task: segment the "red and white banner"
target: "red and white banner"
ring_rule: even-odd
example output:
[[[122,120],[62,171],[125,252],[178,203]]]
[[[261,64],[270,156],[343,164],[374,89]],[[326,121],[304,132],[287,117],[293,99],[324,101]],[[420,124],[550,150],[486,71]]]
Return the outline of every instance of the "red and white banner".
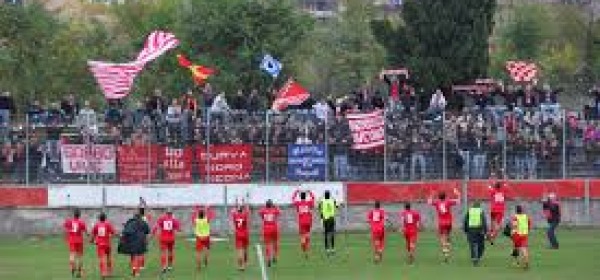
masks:
[[[132,184],[150,182],[156,179],[157,172],[158,154],[159,147],[155,145],[122,145],[118,147],[118,175],[120,183],[128,184]]]
[[[310,93],[298,83],[293,80],[294,79],[289,79],[286,83],[280,90],[277,96],[272,105],[272,109],[277,111],[281,111],[285,110],[288,106],[293,105],[300,105],[306,101],[310,97]]]
[[[383,111],[377,110],[370,113],[363,113],[349,114],[346,116],[349,122],[349,126],[352,133],[354,143],[352,149],[363,150],[381,147],[385,144],[385,124]]]
[[[250,182],[253,165],[252,161],[253,157],[253,146],[246,144],[234,144],[230,145],[209,145],[210,157],[206,146],[198,146],[196,154],[198,159],[198,163],[200,170],[200,175],[204,178],[209,177],[209,183],[239,183]]]
[[[136,77],[142,70],[145,64],[155,59],[163,54],[167,51],[178,46],[179,42],[173,34],[162,31],[154,31],[148,36],[143,49],[139,53],[135,61],[127,63],[116,63],[97,61],[88,61],[88,65],[92,73],[107,99],[118,99],[126,97],[130,92]]]
[[[192,177],[191,173],[192,169],[193,154],[194,150],[190,147],[180,148],[162,147],[161,158],[162,167],[164,171],[164,181],[167,183],[192,183]]]
[[[62,169],[63,173],[74,174],[114,174],[116,171],[116,158],[115,145],[97,144],[88,145],[84,144],[63,144],[61,147],[61,155]]]
[[[523,61],[506,61],[506,68],[512,78],[516,82],[530,82],[534,81],[537,77],[538,73],[538,69],[537,64]]]

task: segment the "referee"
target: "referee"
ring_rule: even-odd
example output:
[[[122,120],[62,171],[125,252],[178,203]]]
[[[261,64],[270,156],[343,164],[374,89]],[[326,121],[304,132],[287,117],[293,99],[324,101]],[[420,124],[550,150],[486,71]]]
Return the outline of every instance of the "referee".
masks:
[[[465,216],[464,221],[463,229],[466,234],[470,249],[471,257],[474,266],[479,266],[480,261],[483,256],[485,248],[485,235],[487,232],[487,225],[486,216],[483,211],[479,202],[474,202],[472,206],[468,210]]]
[[[336,202],[331,196],[330,190],[329,192],[328,190],[324,192],[324,198],[320,201],[318,206],[321,217],[323,223],[325,243],[325,249],[328,257],[335,254],[335,219],[336,211],[339,206]]]

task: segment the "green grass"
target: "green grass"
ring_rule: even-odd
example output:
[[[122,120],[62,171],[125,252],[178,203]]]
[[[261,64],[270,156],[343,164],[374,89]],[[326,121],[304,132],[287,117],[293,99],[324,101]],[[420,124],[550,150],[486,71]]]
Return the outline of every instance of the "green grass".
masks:
[[[545,240],[542,230],[535,231],[531,237],[532,267],[530,271],[523,271],[512,266],[509,256],[510,241],[503,237],[495,246],[488,246],[485,258],[481,267],[472,267],[469,261],[464,235],[454,234],[454,259],[448,264],[441,264],[435,236],[428,232],[422,234],[419,244],[417,262],[414,266],[405,265],[404,242],[397,233],[388,233],[386,253],[383,263],[377,265],[372,263],[369,240],[365,234],[338,235],[338,245],[336,258],[325,259],[322,249],[322,239],[320,235],[314,235],[312,257],[307,261],[300,256],[295,236],[287,236],[282,240],[281,255],[278,264],[269,270],[270,280],[313,279],[362,279],[369,280],[392,279],[431,279],[450,280],[454,279],[467,280],[471,279],[502,280],[520,279],[537,280],[600,279],[600,230],[565,230],[559,232],[562,248],[557,251],[545,249]],[[61,238],[55,237],[36,241],[12,238],[0,238],[0,279],[12,280],[51,279],[70,279],[67,258],[67,250]],[[234,269],[235,262],[231,242],[218,242],[213,245],[209,267],[199,273],[194,270],[192,242],[182,239],[178,243],[174,270],[166,279],[260,279],[260,271],[253,245],[249,270],[240,273]],[[159,274],[157,248],[153,244],[147,259],[147,268],[140,279],[158,279]],[[95,251],[91,246],[87,246],[85,256],[86,279],[99,279]],[[116,259],[115,279],[129,279],[126,258],[117,254]]]

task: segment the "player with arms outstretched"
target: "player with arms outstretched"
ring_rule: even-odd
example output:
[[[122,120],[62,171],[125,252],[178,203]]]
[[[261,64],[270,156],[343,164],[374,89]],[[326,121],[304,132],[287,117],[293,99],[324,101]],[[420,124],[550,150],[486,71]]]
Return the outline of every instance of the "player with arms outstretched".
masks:
[[[404,210],[400,214],[400,219],[403,226],[401,230],[403,232],[406,244],[406,248],[408,255],[408,263],[410,264],[414,263],[415,257],[416,245],[418,238],[418,234],[421,227],[421,217],[419,212],[411,209],[411,203],[405,203]]]
[[[308,254],[310,247],[310,238],[313,219],[312,213],[313,213],[315,206],[315,197],[312,191],[304,191],[296,190],[292,196],[292,200],[295,206],[297,212],[298,218],[298,224],[300,239],[301,249],[304,254],[305,258],[308,258]]]
[[[172,212],[169,208],[162,216],[158,218],[152,232],[153,236],[158,232],[160,251],[161,252],[160,257],[162,272],[165,273],[173,269],[174,257],[175,233],[180,231],[180,224],[179,220],[174,217]]]
[[[434,199],[431,195],[427,202],[434,207],[436,211],[437,215],[438,223],[438,235],[444,259],[444,262],[448,262],[451,254],[450,233],[451,235],[453,222],[452,207],[456,205],[460,204],[460,192],[456,188],[452,190],[456,198],[454,199],[448,199],[445,192],[440,192],[437,199]]]
[[[503,225],[504,216],[506,204],[505,203],[507,197],[506,194],[506,185],[500,182],[496,182],[493,186],[489,186],[490,202],[490,216],[491,224],[490,231],[488,235],[488,239],[493,246],[495,240],[499,233]]]
[[[85,222],[81,218],[81,213],[79,209],[75,209],[73,213],[73,217],[66,220],[63,224],[63,228],[65,232],[66,241],[68,245],[69,249],[69,262],[71,273],[73,277],[82,278],[82,271],[83,263],[82,258],[84,249],[83,242],[83,234],[87,232],[87,228]]]
[[[281,213],[280,209],[278,207],[274,206],[272,200],[268,199],[266,205],[258,212],[263,222],[263,239],[265,248],[265,252],[267,260],[267,265],[269,267],[277,262],[277,258],[279,254],[279,229],[278,220]]]
[[[374,205],[374,208],[369,211],[367,215],[367,220],[370,226],[371,232],[372,243],[374,254],[374,262],[378,263],[382,261],[385,242],[385,224],[386,214],[384,209],[381,209],[380,202],[376,201]]]
[[[237,199],[236,202],[236,208],[232,211],[231,216],[232,225],[235,231],[235,246],[237,253],[237,258],[238,270],[242,271],[246,269],[248,261],[249,233],[250,207],[242,200],[241,205]]]
[[[90,243],[96,244],[97,250],[97,254],[99,262],[100,273],[102,278],[109,277],[112,273],[113,268],[112,264],[113,262],[112,260],[111,239],[116,233],[116,232],[112,224],[108,221],[105,213],[101,213],[98,218],[98,222],[93,226],[92,231]]]

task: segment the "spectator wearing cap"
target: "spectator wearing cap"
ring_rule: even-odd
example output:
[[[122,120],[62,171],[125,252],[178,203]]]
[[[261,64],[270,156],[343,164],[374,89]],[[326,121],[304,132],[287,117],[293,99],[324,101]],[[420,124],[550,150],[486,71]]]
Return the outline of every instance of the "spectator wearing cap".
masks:
[[[561,213],[560,206],[556,197],[556,193],[550,193],[547,197],[542,204],[543,211],[549,226],[547,230],[547,237],[549,244],[549,249],[559,249],[559,243],[556,236],[556,230],[561,220]]]

